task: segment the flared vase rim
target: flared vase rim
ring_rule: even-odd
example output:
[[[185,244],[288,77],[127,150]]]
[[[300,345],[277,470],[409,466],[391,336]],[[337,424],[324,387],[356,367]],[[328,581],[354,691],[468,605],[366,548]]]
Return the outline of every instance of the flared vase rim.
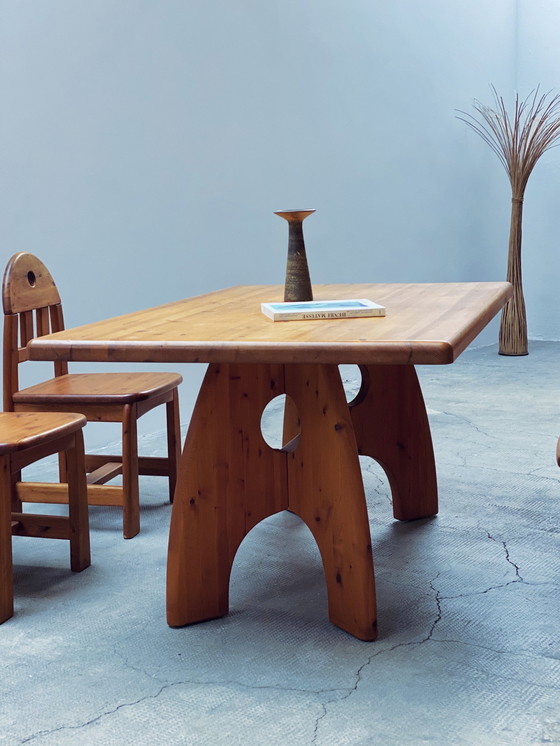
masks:
[[[284,210],[274,211],[274,214],[288,219],[292,217],[295,218],[301,217],[303,219],[308,216],[316,212],[316,209],[288,209]]]

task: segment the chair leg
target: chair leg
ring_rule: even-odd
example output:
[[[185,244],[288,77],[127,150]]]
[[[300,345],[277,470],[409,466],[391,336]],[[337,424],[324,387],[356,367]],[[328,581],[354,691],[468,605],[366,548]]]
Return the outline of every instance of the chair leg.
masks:
[[[171,503],[173,502],[175,489],[177,478],[177,472],[181,454],[181,443],[180,420],[178,392],[175,388],[172,400],[166,403],[167,429],[168,460],[169,476],[169,499]]]
[[[68,480],[67,474],[68,470],[67,458],[65,452],[61,452],[58,454],[59,470],[59,482],[66,483]]]
[[[68,486],[68,502],[69,518],[71,570],[78,573],[90,565],[90,541],[87,490],[84,456],[84,447],[83,434],[81,430],[75,433],[73,446],[64,452],[65,456]]]
[[[13,601],[13,577],[12,554],[11,511],[11,487],[12,483],[9,456],[0,456],[0,624],[12,617],[14,612]]]
[[[23,511],[23,505],[22,500],[18,497],[15,484],[22,481],[22,473],[23,472],[19,471],[11,474],[11,511],[19,513]]]
[[[123,534],[125,539],[131,539],[140,532],[140,517],[138,471],[137,415],[136,405],[125,405],[123,419],[122,442],[123,486]]]

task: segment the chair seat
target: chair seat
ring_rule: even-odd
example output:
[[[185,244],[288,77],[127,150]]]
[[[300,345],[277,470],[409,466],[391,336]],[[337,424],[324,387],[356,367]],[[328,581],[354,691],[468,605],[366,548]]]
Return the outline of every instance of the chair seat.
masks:
[[[13,404],[47,404],[52,400],[65,405],[124,405],[146,400],[173,390],[182,382],[182,376],[172,373],[118,372],[120,373],[103,373],[69,374],[57,377],[16,392],[13,396]]]
[[[86,417],[80,414],[51,412],[0,412],[0,454],[4,455],[16,451],[35,447],[44,444],[54,438],[61,437],[68,435],[84,427],[86,423]]]

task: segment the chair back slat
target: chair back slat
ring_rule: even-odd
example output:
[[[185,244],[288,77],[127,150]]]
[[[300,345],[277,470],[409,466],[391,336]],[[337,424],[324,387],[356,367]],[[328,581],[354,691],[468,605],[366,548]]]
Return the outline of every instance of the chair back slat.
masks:
[[[34,334],[33,311],[25,311],[20,314],[20,346],[25,347],[30,340],[34,338]]]
[[[50,329],[51,333],[64,330],[64,321],[62,304],[52,305],[49,309],[50,321]],[[68,361],[55,361],[54,364],[55,376],[67,375],[68,371]]]
[[[59,302],[58,304],[50,306],[49,310],[50,320],[50,331],[53,333],[65,330],[64,321],[62,305]]]
[[[38,337],[43,336],[50,333],[50,316],[48,308],[41,308],[36,311],[36,323],[37,335]]]

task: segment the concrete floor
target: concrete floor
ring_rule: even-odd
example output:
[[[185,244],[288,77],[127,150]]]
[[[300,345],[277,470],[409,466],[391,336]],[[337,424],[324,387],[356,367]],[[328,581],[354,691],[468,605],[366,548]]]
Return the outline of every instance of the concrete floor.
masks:
[[[529,357],[500,358],[495,347],[468,350],[453,366],[418,369],[432,423],[440,489],[440,515],[432,519],[400,524],[393,520],[386,478],[372,460],[363,460],[376,568],[380,637],[376,643],[362,643],[328,623],[320,557],[304,524],[287,512],[261,523],[244,542],[236,558],[231,585],[231,612],[227,618],[180,629],[166,627],[164,608],[166,545],[170,511],[162,479],[143,478],[142,534],[129,542],[122,539],[118,509],[91,509],[92,567],[77,576],[69,571],[67,543],[20,538],[14,539],[16,615],[0,628],[0,744],[165,746],[258,744],[275,745],[501,745],[560,744],[559,581],[559,521],[560,471],[555,463],[555,443],[560,430],[560,343],[532,342]],[[159,452],[162,432],[143,437],[143,451]]]

